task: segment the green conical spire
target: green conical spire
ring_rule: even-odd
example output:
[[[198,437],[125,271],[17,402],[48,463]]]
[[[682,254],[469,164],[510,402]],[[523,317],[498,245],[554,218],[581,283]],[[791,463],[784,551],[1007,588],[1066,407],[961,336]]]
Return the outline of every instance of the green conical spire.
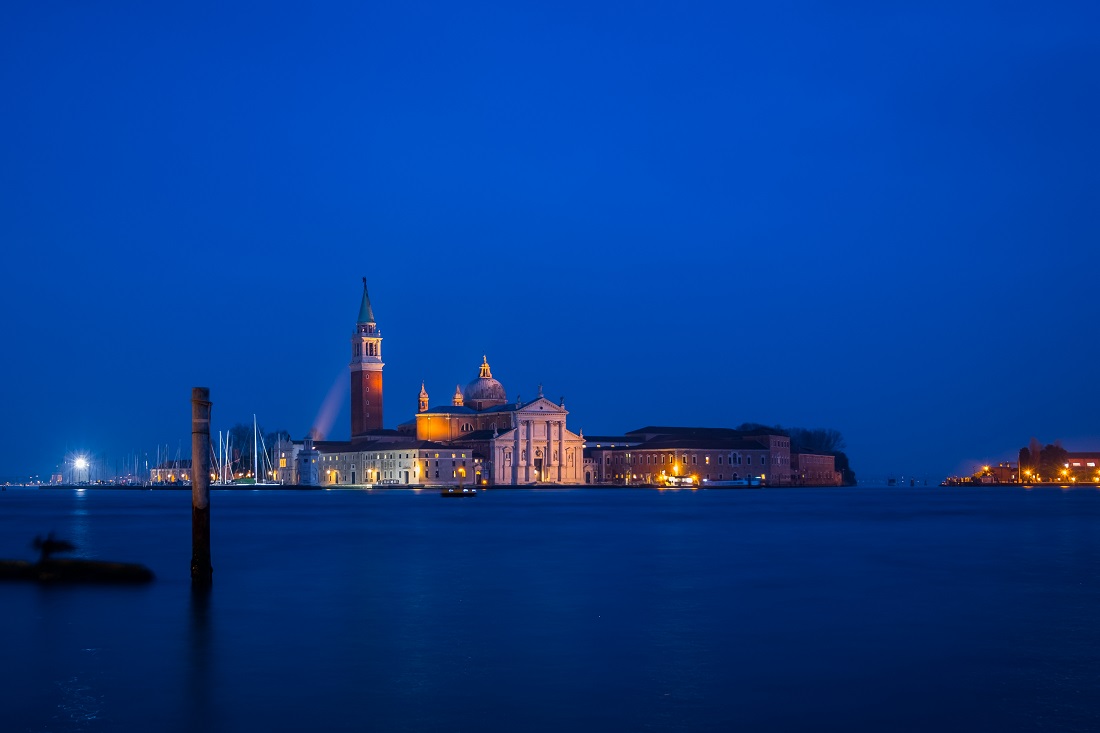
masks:
[[[376,323],[368,294],[365,276],[363,279],[363,293],[361,305],[357,323],[363,324]]]

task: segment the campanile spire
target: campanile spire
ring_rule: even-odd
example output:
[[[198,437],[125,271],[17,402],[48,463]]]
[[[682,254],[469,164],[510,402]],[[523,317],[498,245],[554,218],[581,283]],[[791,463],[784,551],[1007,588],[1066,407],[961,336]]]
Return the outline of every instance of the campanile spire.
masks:
[[[349,366],[351,383],[351,438],[369,433],[383,428],[382,370],[384,365],[381,359],[381,336],[374,316],[364,276],[362,298],[358,317],[352,339],[352,358]]]

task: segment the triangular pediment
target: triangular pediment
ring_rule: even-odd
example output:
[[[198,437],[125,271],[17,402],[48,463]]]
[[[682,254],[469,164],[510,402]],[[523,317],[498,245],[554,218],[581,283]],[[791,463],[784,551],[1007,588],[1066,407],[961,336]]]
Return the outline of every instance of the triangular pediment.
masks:
[[[541,415],[556,415],[560,416],[567,415],[568,411],[563,407],[544,397],[539,397],[532,401],[523,405],[516,410],[517,415],[521,415],[525,417],[531,417]]]

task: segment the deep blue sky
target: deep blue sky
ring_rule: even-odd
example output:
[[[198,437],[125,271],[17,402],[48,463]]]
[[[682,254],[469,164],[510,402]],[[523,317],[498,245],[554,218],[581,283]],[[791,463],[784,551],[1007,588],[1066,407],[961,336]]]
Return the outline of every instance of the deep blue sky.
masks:
[[[384,341],[387,426],[412,417],[421,378],[437,404],[476,374],[483,352],[510,395],[565,395],[572,429],[611,434],[648,424],[735,425],[745,421],[840,429],[860,477],[915,473],[935,477],[1013,455],[1031,436],[1099,449],[1095,286],[1100,258],[1100,7],[1095,3],[921,2],[884,8],[881,3],[462,3],[289,4],[5,3],[0,13],[0,232],[4,321],[0,478],[47,472],[75,449],[105,457],[189,442],[190,387],[211,387],[216,430],[258,414],[262,425],[305,435],[335,381],[345,385],[350,336],[365,274]],[[345,396],[330,438],[347,437],[349,419]]]

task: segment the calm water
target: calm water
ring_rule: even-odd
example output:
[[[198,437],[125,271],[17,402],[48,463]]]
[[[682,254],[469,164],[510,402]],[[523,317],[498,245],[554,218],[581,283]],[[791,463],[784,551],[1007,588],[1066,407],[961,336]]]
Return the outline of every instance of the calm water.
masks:
[[[9,490],[0,494],[0,557],[32,557],[29,540],[51,529],[80,545],[82,556],[141,562],[158,574],[155,584],[137,589],[0,584],[0,729],[7,731],[344,731],[967,731],[1100,730],[1100,492],[1093,490],[864,489],[666,492],[627,490],[488,491],[471,500],[445,500],[430,492],[213,492],[214,590],[205,599],[191,595],[189,492]]]

